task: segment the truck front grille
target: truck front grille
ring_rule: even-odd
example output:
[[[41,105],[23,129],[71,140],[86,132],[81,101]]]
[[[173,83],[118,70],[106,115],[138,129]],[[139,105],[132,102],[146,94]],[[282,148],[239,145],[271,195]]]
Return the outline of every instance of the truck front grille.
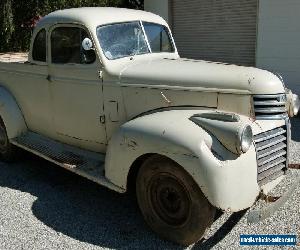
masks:
[[[287,117],[286,102],[286,95],[284,94],[280,94],[276,95],[254,95],[253,97],[255,114],[257,119],[281,119]]]
[[[287,126],[283,126],[278,128],[273,129],[254,136],[254,140],[257,154],[258,172],[258,182],[260,186],[261,186],[271,181],[276,179],[285,173],[287,165],[288,141],[288,135]]]

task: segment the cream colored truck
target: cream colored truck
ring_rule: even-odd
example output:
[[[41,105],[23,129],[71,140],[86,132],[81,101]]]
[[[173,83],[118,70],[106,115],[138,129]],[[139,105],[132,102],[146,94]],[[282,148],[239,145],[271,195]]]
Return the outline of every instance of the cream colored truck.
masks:
[[[25,149],[69,170],[120,193],[126,192],[130,186],[135,188],[138,202],[147,224],[161,236],[181,244],[188,245],[200,239],[213,220],[216,209],[236,212],[253,206],[262,194],[266,194],[282,180],[287,172],[290,134],[290,125],[287,110],[293,117],[299,106],[297,97],[286,90],[282,81],[272,73],[259,69],[226,64],[180,58],[167,23],[157,15],[141,11],[111,8],[82,8],[57,11],[43,18],[34,30],[28,62],[0,63],[0,149],[3,160],[12,160],[17,147]],[[264,210],[253,215],[255,220],[263,219],[269,212]],[[282,203],[288,198],[286,194],[278,202]]]

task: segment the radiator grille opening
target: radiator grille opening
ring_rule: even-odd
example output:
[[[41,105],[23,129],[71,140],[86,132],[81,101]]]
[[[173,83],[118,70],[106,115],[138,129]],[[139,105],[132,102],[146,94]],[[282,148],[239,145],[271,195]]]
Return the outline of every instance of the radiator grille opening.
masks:
[[[284,94],[279,94],[277,95],[254,95],[253,97],[255,114],[257,119],[268,119],[272,118],[275,119],[281,119],[287,117],[286,100],[286,95]]]
[[[287,127],[283,126],[278,128],[264,132],[254,136],[254,140],[256,149],[257,156],[258,172],[258,182],[260,186],[261,186],[271,181],[276,179],[282,175],[285,174],[287,161],[287,150],[288,144]]]

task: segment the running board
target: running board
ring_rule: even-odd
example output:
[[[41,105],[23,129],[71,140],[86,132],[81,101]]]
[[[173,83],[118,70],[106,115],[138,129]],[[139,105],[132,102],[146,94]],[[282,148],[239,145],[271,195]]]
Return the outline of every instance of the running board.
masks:
[[[39,156],[70,171],[75,173],[92,181],[103,186],[120,193],[124,193],[125,190],[115,185],[105,178],[104,166],[105,160],[105,155],[103,154],[93,152],[84,150],[65,144],[52,140],[46,137],[33,132],[27,132],[27,133],[19,137],[12,139],[11,143],[23,149]]]

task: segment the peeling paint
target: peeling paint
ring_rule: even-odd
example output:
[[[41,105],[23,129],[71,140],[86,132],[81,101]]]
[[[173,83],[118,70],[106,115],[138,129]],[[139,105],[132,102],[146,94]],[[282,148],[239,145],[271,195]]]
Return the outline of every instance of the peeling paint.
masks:
[[[163,92],[160,92],[164,100],[167,104],[169,107],[171,105],[172,101],[171,101],[165,96]]]
[[[136,142],[132,140],[131,140],[127,142],[127,145],[128,147],[133,149],[134,151],[138,145],[137,142]]]
[[[295,169],[300,170],[300,164],[290,164],[287,166],[291,169]]]

